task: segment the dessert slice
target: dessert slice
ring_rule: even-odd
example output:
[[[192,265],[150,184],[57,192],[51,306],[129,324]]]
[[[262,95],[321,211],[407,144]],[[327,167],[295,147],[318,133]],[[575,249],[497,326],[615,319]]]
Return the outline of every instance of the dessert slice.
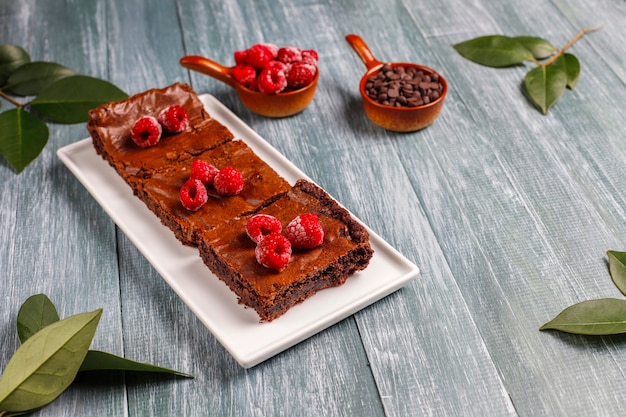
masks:
[[[135,193],[159,218],[163,224],[170,228],[181,242],[190,245],[197,245],[198,235],[202,232],[213,228],[238,216],[250,213],[282,196],[290,189],[290,185],[266,163],[258,157],[246,143],[239,140],[224,143],[195,157],[181,162],[173,163],[154,173],[152,177],[144,180],[136,184]],[[207,186],[208,200],[196,211],[186,209],[181,202],[180,193],[181,188],[190,177],[192,162],[197,159],[204,161],[219,169],[232,166],[242,174],[244,182],[243,188],[237,195],[222,195],[211,186]]]
[[[367,230],[321,188],[305,180],[299,180],[286,195],[254,213],[236,218],[227,223],[219,225],[203,234],[199,244],[200,254],[204,262],[218,278],[225,282],[238,297],[239,302],[254,309],[262,321],[272,321],[283,314],[292,307],[325,288],[342,285],[352,273],[366,268],[373,254]],[[321,245],[312,249],[293,249],[288,265],[280,272],[267,268],[258,263],[255,257],[255,244],[246,232],[246,223],[256,213],[267,214],[279,219],[284,228],[293,218],[304,213],[316,213],[324,231],[324,238]]]
[[[90,111],[87,128],[91,135],[96,152],[109,162],[126,181],[133,180],[137,177],[148,177],[155,171],[174,162],[184,160],[199,154],[220,144],[233,139],[233,134],[224,126],[208,114],[196,93],[186,84],[176,83],[162,89],[152,89],[133,96],[123,101],[108,103]],[[156,145],[143,148],[131,140],[131,129],[137,120],[146,116],[157,118],[164,109],[176,105],[181,106],[187,113],[189,126],[180,133],[164,133],[161,139]]]

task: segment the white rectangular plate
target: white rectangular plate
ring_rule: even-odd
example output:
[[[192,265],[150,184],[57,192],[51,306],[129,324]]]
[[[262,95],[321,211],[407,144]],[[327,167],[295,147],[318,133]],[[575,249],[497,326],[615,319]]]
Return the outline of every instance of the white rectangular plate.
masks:
[[[174,236],[139,199],[134,196],[130,188],[94,150],[89,138],[58,149],[58,156],[170,286],[243,368],[249,368],[285,350],[397,290],[418,275],[418,268],[371,230],[371,245],[375,252],[369,266],[348,279],[343,286],[323,290],[272,322],[260,323],[255,311],[238,303],[235,294],[206,267],[200,258],[197,249],[182,245]],[[201,99],[210,114],[229,128],[237,138],[241,138],[263,159],[292,184],[299,178],[309,178],[213,96],[202,94]]]

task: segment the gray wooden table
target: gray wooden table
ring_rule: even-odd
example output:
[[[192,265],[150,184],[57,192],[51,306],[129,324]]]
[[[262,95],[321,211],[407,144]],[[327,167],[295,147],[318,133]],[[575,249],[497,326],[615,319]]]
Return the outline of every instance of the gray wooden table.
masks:
[[[622,297],[609,278],[605,251],[626,249],[626,2],[619,0],[438,1],[406,0],[346,1],[56,0],[0,1],[0,42],[21,45],[37,60],[57,61],[79,72],[109,80],[131,94],[181,81],[190,83],[198,93],[211,93],[418,267],[421,276],[402,289],[250,370],[242,369],[150,265],[56,156],[56,150],[88,136],[84,125],[51,125],[50,141],[40,157],[18,176],[3,159],[0,163],[0,295],[0,367],[4,367],[19,344],[14,324],[19,306],[29,295],[45,292],[58,307],[62,317],[103,307],[103,315],[92,347],[193,374],[193,380],[128,373],[81,379],[36,416],[209,416],[618,416],[626,410],[626,339],[622,336],[598,338],[539,332],[538,327],[575,302],[602,297]],[[261,41],[312,48],[320,52],[321,81],[314,103],[297,117],[273,120],[247,112],[229,86],[178,66],[180,56],[196,53],[230,65],[233,51]],[[359,33],[380,60],[417,62],[440,70],[451,87],[441,116],[429,129],[409,134],[388,133],[368,121],[359,102],[358,81],[366,69],[344,40],[347,33]],[[602,30],[584,37],[571,50],[582,63],[582,74],[575,91],[567,91],[546,117],[532,107],[521,93],[521,81],[529,66],[498,70],[482,67],[460,57],[450,45],[486,34],[538,35],[561,47],[583,27],[602,26]]]

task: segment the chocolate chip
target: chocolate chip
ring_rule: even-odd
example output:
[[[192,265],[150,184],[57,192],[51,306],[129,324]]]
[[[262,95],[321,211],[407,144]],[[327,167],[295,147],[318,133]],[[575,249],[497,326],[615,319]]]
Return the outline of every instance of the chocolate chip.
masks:
[[[439,75],[435,73],[426,73],[413,67],[405,67],[400,65],[395,67],[386,62],[381,69],[381,71],[367,79],[365,86],[365,93],[373,100],[384,105],[399,107],[415,107],[427,104],[439,98],[443,90]]]
[[[388,97],[393,98],[397,98],[400,94],[399,90],[395,88],[391,88],[393,89],[389,89],[387,92]]]

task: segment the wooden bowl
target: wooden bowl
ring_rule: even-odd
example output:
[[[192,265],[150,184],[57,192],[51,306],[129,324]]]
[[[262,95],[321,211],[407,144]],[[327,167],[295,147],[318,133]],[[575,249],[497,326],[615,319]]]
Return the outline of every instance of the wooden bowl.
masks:
[[[234,67],[227,67],[201,56],[185,56],[180,59],[180,63],[183,67],[208,75],[221,81],[233,88],[237,93],[244,106],[254,113],[267,117],[274,118],[280,118],[294,115],[304,110],[314,98],[319,77],[319,68],[317,71],[314,79],[311,84],[303,88],[282,93],[271,95],[251,90],[247,88],[234,79],[233,74]]]
[[[398,132],[410,132],[422,129],[433,123],[441,111],[448,88],[446,80],[441,75],[431,68],[417,64],[398,62],[391,63],[392,67],[404,66],[405,68],[412,67],[422,71],[426,74],[437,74],[443,89],[439,98],[427,104],[414,107],[395,107],[378,103],[367,95],[365,85],[369,78],[377,74],[385,64],[376,59],[367,45],[359,36],[351,34],[346,36],[346,40],[359,56],[367,68],[365,75],[361,79],[359,87],[365,112],[374,123],[385,129]]]

